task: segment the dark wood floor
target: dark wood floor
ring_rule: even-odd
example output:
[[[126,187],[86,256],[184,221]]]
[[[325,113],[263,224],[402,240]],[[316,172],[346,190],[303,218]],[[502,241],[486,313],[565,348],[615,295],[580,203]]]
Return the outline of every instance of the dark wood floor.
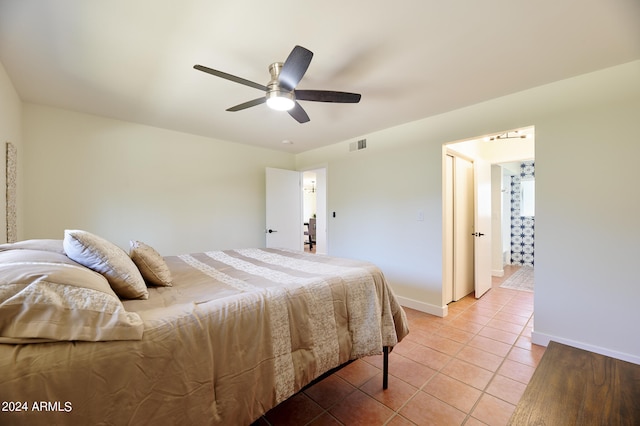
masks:
[[[640,365],[630,363],[557,343],[552,341],[547,348],[510,421],[510,425],[640,425]]]

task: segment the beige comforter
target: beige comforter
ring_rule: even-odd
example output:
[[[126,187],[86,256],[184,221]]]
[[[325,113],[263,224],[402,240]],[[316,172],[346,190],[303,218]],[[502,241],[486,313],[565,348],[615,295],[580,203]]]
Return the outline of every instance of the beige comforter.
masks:
[[[144,333],[141,341],[83,342],[61,342],[20,345],[0,344],[0,424],[86,424],[133,425],[146,424],[247,425],[323,373],[351,359],[381,353],[382,346],[393,346],[407,334],[406,318],[379,269],[369,263],[265,248],[193,254],[165,258],[173,275],[173,287],[151,288],[149,300],[124,301],[127,311],[137,312],[144,322]]]

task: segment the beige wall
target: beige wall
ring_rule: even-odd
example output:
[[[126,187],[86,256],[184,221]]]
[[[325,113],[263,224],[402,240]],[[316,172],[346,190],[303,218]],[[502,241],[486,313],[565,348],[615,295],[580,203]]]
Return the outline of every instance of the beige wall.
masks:
[[[527,126],[535,125],[536,193],[536,249],[535,338],[542,343],[553,339],[640,362],[640,339],[629,339],[632,325],[640,324],[640,312],[635,305],[640,298],[640,289],[635,261],[639,254],[640,228],[640,192],[635,188],[637,163],[640,156],[640,61],[562,81],[356,138],[367,138],[367,149],[349,153],[349,141],[297,155],[297,167],[301,169],[324,162],[328,168],[328,210],[337,212],[328,222],[329,254],[368,259],[380,265],[396,291],[405,302],[431,310],[441,308],[442,274],[442,144]],[[416,221],[419,210],[424,212],[425,221]]]
[[[61,238],[65,228],[79,228],[94,232],[127,249],[130,238],[146,241],[164,255],[238,247],[264,246],[265,196],[265,167],[294,168],[294,155],[126,122],[25,103],[24,110],[24,136],[25,202],[23,214],[26,238]]]

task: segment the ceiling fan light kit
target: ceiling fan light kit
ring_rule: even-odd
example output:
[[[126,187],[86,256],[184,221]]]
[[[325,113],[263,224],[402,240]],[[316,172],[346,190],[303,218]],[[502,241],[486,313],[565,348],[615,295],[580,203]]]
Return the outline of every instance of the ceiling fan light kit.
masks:
[[[265,92],[265,96],[228,108],[227,111],[235,112],[265,103],[272,109],[280,111],[288,111],[293,118],[300,123],[304,123],[310,121],[309,117],[297,100],[339,103],[358,103],[361,98],[360,94],[344,92],[317,90],[294,90],[306,72],[313,56],[312,52],[302,46],[295,46],[284,63],[278,62],[273,63],[268,67],[272,78],[266,86],[226,73],[200,65],[194,65],[195,69],[202,71],[221,78],[261,90]]]
[[[285,64],[277,62],[269,65],[269,71],[271,75],[271,79],[267,86],[266,99],[267,106],[276,111],[287,111],[292,109],[295,105],[295,99],[293,94],[293,90],[286,90],[281,87],[279,79],[280,73],[284,65]]]
[[[287,92],[280,89],[274,89],[268,91],[266,95],[266,101],[267,105],[272,109],[279,111],[286,111],[290,110],[295,106],[295,102],[294,97],[292,92]]]

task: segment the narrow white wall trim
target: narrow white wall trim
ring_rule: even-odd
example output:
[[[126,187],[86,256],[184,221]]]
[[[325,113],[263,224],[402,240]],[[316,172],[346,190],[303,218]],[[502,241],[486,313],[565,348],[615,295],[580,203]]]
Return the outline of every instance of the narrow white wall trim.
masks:
[[[495,269],[493,270],[492,271],[492,276],[499,277],[503,277],[504,275],[504,270],[502,269],[499,270]]]
[[[396,297],[400,305],[423,312],[441,317],[446,317],[448,314],[448,305],[440,306],[434,305],[409,298],[396,295]]]
[[[553,341],[581,349],[607,356],[629,362],[640,365],[640,356],[619,352],[604,348],[560,337],[534,331],[533,330],[531,338],[532,343],[543,346],[548,346],[549,342]]]

